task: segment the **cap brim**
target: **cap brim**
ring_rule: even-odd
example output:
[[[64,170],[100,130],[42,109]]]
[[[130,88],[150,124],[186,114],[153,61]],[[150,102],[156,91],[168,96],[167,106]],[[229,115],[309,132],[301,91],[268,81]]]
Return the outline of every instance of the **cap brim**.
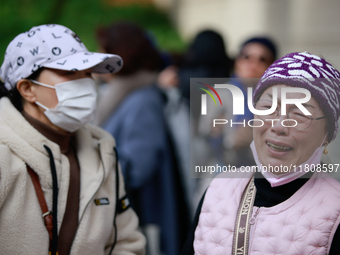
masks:
[[[84,52],[79,52],[68,56],[54,61],[43,64],[41,66],[49,68],[57,69],[62,70],[77,71],[84,70],[92,67],[92,72],[97,73],[116,73],[121,69],[123,65],[123,61],[121,57],[117,55],[111,54],[102,53]]]

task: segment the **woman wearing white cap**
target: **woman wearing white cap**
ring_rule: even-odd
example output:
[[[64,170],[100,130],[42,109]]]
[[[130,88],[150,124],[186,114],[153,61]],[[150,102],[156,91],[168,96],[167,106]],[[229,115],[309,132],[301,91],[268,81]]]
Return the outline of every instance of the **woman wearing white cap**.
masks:
[[[0,71],[0,75],[3,82],[0,86],[2,96],[0,103],[0,254],[93,254],[144,254],[145,239],[141,233],[137,231],[138,218],[130,207],[125,194],[123,179],[119,168],[114,139],[102,129],[86,124],[91,121],[96,104],[96,86],[91,76],[92,72],[101,73],[118,72],[122,65],[122,59],[116,55],[89,52],[76,34],[64,26],[58,25],[41,25],[17,36],[8,46]]]

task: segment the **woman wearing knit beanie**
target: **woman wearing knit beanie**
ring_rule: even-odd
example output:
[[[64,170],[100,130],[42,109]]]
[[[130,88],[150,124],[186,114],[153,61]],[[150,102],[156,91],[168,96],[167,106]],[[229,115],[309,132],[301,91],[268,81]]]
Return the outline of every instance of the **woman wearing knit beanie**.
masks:
[[[336,171],[337,165],[321,162],[322,153],[327,154],[326,145],[334,140],[338,132],[338,121],[340,114],[340,74],[334,67],[321,57],[305,52],[295,52],[287,55],[273,63],[262,76],[254,91],[253,98],[254,108],[259,111],[267,111],[266,116],[261,112],[254,116],[253,139],[251,147],[256,165],[247,170],[239,168],[237,178],[230,178],[231,173],[222,173],[212,181],[197,211],[191,242],[188,238],[186,250],[183,254],[321,254],[340,254],[340,183],[325,172]]]

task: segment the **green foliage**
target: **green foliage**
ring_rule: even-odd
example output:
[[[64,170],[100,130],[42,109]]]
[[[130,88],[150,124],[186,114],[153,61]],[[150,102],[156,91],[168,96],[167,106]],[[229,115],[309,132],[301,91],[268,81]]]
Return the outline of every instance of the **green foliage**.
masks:
[[[111,6],[102,0],[52,0],[48,1],[44,0],[0,0],[0,16],[1,22],[0,31],[1,37],[0,42],[0,60],[2,62],[6,47],[13,38],[20,33],[28,30],[34,26],[49,23],[56,23],[64,25],[76,32],[90,51],[95,51],[99,49],[95,37],[95,30],[100,26],[104,26],[116,21],[126,20],[136,22],[146,29],[152,32],[157,39],[160,49],[179,52],[184,50],[186,46],[177,33],[171,24],[166,14],[161,12],[151,5]]]

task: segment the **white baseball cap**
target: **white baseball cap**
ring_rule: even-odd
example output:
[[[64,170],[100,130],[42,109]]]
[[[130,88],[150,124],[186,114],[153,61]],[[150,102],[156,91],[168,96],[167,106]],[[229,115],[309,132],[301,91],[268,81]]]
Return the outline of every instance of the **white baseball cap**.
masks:
[[[72,71],[78,71],[87,69],[92,67],[92,72],[97,73],[114,73],[119,71],[123,67],[123,62],[120,56],[112,54],[89,52],[78,36],[68,28],[61,25],[53,24],[35,26],[28,31],[20,34],[13,39],[7,47],[3,63],[0,69],[0,77],[3,81],[7,90],[11,90],[19,80],[29,76],[41,67]]]

